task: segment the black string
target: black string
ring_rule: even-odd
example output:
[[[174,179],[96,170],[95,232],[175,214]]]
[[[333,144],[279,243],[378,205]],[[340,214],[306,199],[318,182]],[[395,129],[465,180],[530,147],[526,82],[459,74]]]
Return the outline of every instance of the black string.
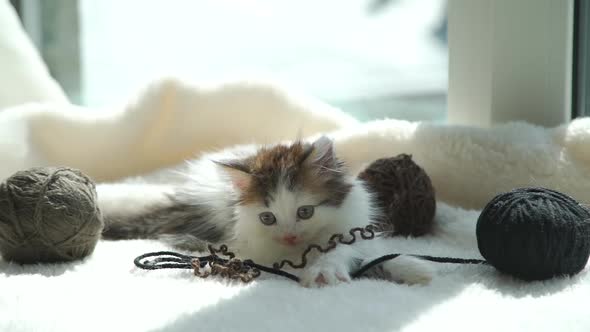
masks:
[[[440,263],[465,264],[489,264],[487,261],[478,259],[469,259],[446,257],[442,257],[423,255],[408,255],[418,258],[429,261]],[[350,275],[353,279],[361,277],[364,273],[373,267],[378,265],[388,260],[394,259],[400,256],[402,254],[389,254],[380,257],[366,264]]]
[[[254,267],[262,271],[273,274],[285,277],[297,282],[301,281],[298,277],[292,274],[285,271],[265,266],[257,264],[250,260],[246,260],[243,264],[248,265]]]
[[[205,256],[203,257],[191,256],[169,251],[160,251],[158,252],[147,253],[134,258],[134,264],[139,268],[147,270],[168,269],[193,269],[192,262],[195,258],[204,259],[201,261],[206,262]],[[157,257],[152,260],[146,260],[151,257]],[[173,257],[166,257],[171,256]]]
[[[193,262],[197,259],[199,260],[201,268],[205,267],[209,262],[226,263],[229,261],[214,255],[196,256],[186,255],[169,251],[160,251],[141,255],[134,259],[134,264],[138,267],[146,270],[169,269],[194,269]],[[242,262],[250,269],[255,268],[265,272],[281,276],[299,282],[299,278],[296,276],[287,272],[254,263],[252,260],[246,260]],[[156,257],[151,260],[147,258]]]
[[[430,261],[435,262],[442,263],[465,264],[482,264],[489,265],[489,262],[479,259],[470,259],[458,258],[446,257],[442,257],[423,255],[409,255],[411,256]]]
[[[229,261],[214,255],[198,256],[191,256],[169,251],[160,251],[141,255],[134,259],[134,264],[139,268],[147,270],[168,269],[194,269],[193,262],[198,259],[201,269],[211,262],[226,264]],[[422,255],[409,255],[418,258],[439,263],[466,264],[489,264],[487,261],[478,259],[469,259],[446,257],[441,257]],[[251,260],[244,260],[243,263],[248,269],[255,269],[290,279],[296,282],[300,280],[297,276],[282,270],[257,264]],[[350,275],[354,279],[360,278],[366,272],[373,267],[386,261],[394,259],[403,254],[388,254],[375,259],[361,267]]]
[[[390,255],[385,255],[378,258],[368,263],[363,266],[358,270],[357,271],[352,273],[351,276],[354,279],[359,278],[367,271],[371,268],[385,261],[397,258],[401,254],[388,254]]]

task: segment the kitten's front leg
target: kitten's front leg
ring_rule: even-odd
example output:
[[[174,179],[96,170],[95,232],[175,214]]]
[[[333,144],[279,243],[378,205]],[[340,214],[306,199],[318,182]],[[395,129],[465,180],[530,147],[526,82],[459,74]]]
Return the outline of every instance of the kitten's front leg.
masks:
[[[351,281],[350,273],[355,266],[358,265],[358,253],[350,246],[341,245],[329,252],[320,256],[307,267],[304,269],[299,281],[304,287],[315,288],[347,282]]]
[[[320,287],[351,281],[350,272],[388,253],[386,242],[392,239],[375,239],[370,241],[359,242],[352,245],[340,245],[333,250],[321,256],[303,271],[300,283],[306,287]],[[428,262],[408,255],[402,255],[394,259],[386,261],[368,270],[364,275],[365,277],[381,279],[406,284],[429,284],[434,274],[434,270]]]

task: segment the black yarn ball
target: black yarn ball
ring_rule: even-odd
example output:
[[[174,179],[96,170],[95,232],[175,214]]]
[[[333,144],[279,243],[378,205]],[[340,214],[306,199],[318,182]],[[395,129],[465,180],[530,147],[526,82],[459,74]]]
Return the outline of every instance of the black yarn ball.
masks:
[[[525,280],[544,280],[555,276],[572,275],[576,274],[584,268],[590,255],[590,212],[571,197],[559,192],[544,188],[520,188],[497,196],[489,202],[483,210],[477,222],[476,233],[479,251],[486,260],[500,271]]]

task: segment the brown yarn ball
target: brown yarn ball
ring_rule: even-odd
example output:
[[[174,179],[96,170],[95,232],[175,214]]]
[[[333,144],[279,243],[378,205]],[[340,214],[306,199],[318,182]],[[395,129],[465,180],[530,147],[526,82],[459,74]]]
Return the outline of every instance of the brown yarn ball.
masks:
[[[430,232],[433,226],[435,210],[436,210],[435,192],[430,179],[424,170],[415,163],[410,155],[402,154],[395,157],[379,159],[374,162],[357,176],[366,182],[369,190],[376,194],[378,204],[384,214],[375,224],[378,230],[388,235],[420,236]]]
[[[91,179],[78,170],[62,167],[60,168],[34,168],[16,173],[0,184],[0,254],[4,259],[21,263],[63,262],[84,258],[92,253],[100,236],[104,225],[101,213],[97,205],[95,185]]]

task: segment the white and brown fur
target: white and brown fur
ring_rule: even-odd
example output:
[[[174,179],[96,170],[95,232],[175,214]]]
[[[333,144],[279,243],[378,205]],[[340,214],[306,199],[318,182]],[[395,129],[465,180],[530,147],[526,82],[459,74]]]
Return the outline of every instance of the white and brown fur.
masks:
[[[250,146],[208,155],[179,167],[115,184],[98,185],[99,203],[107,222],[107,227],[103,235],[106,239],[159,238],[187,250],[203,250],[206,243],[225,243],[242,258],[249,258],[261,264],[269,264],[285,259],[298,260],[303,250],[311,243],[324,244],[333,233],[346,233],[350,228],[367,226],[379,213],[363,183],[347,173],[345,165],[335,156],[331,139],[323,137],[312,143],[297,142],[259,148]],[[349,272],[361,262],[383,253],[382,241],[392,240],[378,239],[351,246],[340,246],[330,253],[316,257],[301,274],[302,284],[310,287],[349,281]],[[402,257],[386,263],[373,271],[381,277],[406,283],[424,283],[430,280],[430,269],[422,261],[409,257]],[[297,216],[297,209],[302,206],[314,206],[314,213],[310,218],[303,220]],[[276,218],[274,225],[264,225],[258,216],[264,212],[271,212]]]

